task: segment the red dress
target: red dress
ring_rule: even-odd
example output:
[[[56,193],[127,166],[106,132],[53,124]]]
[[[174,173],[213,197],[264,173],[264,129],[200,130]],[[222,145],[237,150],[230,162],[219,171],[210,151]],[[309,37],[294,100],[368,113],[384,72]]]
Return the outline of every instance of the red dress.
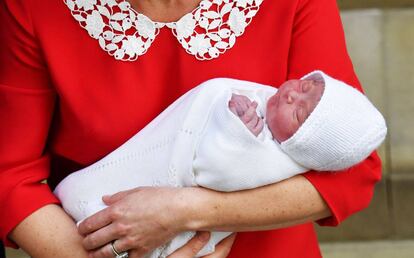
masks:
[[[72,16],[70,11],[63,1],[49,0],[6,0],[0,2],[0,166],[0,235],[8,247],[14,245],[7,237],[8,233],[27,216],[44,205],[58,202],[47,185],[42,183],[46,178],[52,187],[67,174],[93,163],[112,151],[142,128],[178,97],[205,80],[216,77],[228,77],[277,86],[291,78],[299,78],[310,71],[319,69],[340,80],[361,89],[346,50],[342,26],[335,0],[264,0],[258,12],[232,47],[218,57],[208,61],[201,61],[185,51],[167,27],[162,28],[147,52],[132,62],[119,61],[101,49],[97,40],[91,37]],[[381,162],[374,152],[367,160],[343,173],[308,172],[304,175],[315,186],[332,210],[332,217],[317,222],[322,225],[336,225],[350,215],[366,207],[371,200],[375,183],[381,179]],[[313,224],[308,224],[272,231],[240,233],[233,247],[230,258],[252,257],[321,257]]]

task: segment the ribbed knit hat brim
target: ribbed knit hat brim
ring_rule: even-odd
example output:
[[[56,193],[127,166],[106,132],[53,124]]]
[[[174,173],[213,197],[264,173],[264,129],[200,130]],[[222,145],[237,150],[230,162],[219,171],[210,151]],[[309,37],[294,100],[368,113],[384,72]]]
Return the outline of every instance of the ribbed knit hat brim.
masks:
[[[315,71],[303,77],[302,79],[315,79],[324,81],[325,87],[321,100],[303,124],[292,137],[281,143],[281,148],[296,161],[303,166],[315,170],[321,171],[342,170],[350,167],[360,162],[370,155],[384,140],[386,136],[387,130],[386,124],[384,118],[381,114],[368,99],[366,96],[354,88],[342,82],[332,78],[321,71]]]

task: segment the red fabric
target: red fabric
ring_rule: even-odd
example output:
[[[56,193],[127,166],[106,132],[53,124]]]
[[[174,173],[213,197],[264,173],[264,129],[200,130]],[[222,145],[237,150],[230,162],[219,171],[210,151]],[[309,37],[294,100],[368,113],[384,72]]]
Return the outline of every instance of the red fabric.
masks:
[[[100,159],[131,137],[178,97],[201,82],[214,77],[229,77],[277,86],[289,78],[298,78],[314,69],[320,69],[333,76],[361,89],[346,50],[342,28],[335,0],[264,0],[259,12],[242,36],[237,39],[235,46],[217,59],[209,61],[198,61],[184,50],[168,28],[163,28],[146,54],[131,62],[116,61],[99,47],[97,40],[90,38],[86,31],[80,27],[62,1],[0,0],[0,122],[0,235],[9,247],[14,244],[7,239],[7,234],[23,219],[46,204],[58,202],[49,189],[41,182],[46,178],[55,182],[76,167],[84,167]],[[374,186],[381,176],[380,161],[377,155],[373,154],[367,160],[347,171],[339,173],[326,173],[310,172],[305,175],[326,200],[334,215],[330,218],[318,222],[323,225],[336,225],[353,213],[367,206],[371,199]],[[321,257],[313,227],[311,223],[280,230],[261,232],[240,233],[229,256],[233,258],[252,257]]]

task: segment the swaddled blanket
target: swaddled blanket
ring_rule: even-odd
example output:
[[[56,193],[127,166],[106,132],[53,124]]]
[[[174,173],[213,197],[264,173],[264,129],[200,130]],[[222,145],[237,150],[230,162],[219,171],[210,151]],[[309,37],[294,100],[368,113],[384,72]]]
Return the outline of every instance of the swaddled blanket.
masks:
[[[258,102],[258,114],[264,117],[267,99],[276,92],[275,88],[255,83],[231,79],[212,79],[191,90],[178,99],[144,128],[122,145],[102,159],[91,165],[68,176],[56,188],[54,193],[61,200],[64,210],[78,222],[106,207],[101,200],[102,196],[141,186],[172,186],[181,187],[197,185],[220,191],[232,191],[253,188],[276,182],[303,172],[307,170],[288,157],[272,139],[270,132],[266,127],[259,136],[255,137],[235,115],[228,109],[228,102],[233,93],[242,94]],[[183,245],[193,236],[195,232],[185,232],[176,237],[167,244],[155,250],[146,257],[165,257]],[[197,257],[213,252],[216,244],[231,233],[227,232],[213,232],[209,242],[199,253]]]

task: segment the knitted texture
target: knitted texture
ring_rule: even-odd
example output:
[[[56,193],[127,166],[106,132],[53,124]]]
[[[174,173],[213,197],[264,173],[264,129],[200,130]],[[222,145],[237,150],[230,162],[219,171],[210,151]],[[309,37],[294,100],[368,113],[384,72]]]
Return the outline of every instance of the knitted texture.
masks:
[[[240,118],[231,112],[228,107],[228,103],[233,93],[246,95],[251,101],[255,100],[258,104],[258,108],[259,116],[264,115],[267,99],[275,93],[276,89],[268,89],[261,87],[246,92],[236,88],[226,91],[215,99],[210,116],[196,150],[196,155],[193,164],[195,175],[196,184],[208,188],[220,191],[235,191],[254,188],[283,180],[308,170],[302,167],[289,157],[286,153],[282,151],[279,144],[273,140],[272,135],[266,125],[258,137],[254,136],[243,123]]]
[[[261,103],[260,108],[264,115],[266,99],[276,92],[275,88],[245,81],[221,78],[207,81],[185,94],[172,104],[143,129],[108,155],[93,164],[66,177],[56,188],[54,193],[61,200],[63,207],[76,221],[80,221],[106,207],[101,200],[102,196],[141,186],[169,186],[180,187],[200,185],[220,191],[238,190],[257,187],[282,180],[306,170],[291,159],[272,141],[270,132],[266,131],[257,139],[248,131],[240,120],[229,111],[227,104],[233,90],[240,94],[245,94]],[[165,245],[155,250],[146,257],[150,258],[165,257],[183,245],[193,236],[195,232],[184,232]],[[217,243],[230,234],[229,232],[212,232],[210,242],[198,253],[197,257],[213,252]]]
[[[181,187],[197,185],[220,191],[233,191],[253,188],[277,182],[308,170],[298,162],[311,160],[310,168],[321,166],[326,159],[328,166],[337,166],[335,162],[344,163],[337,156],[345,153],[345,162],[357,162],[353,155],[359,144],[350,146],[332,143],[332,138],[337,139],[339,134],[346,143],[354,139],[353,130],[346,130],[353,122],[365,129],[366,125],[347,116],[349,108],[337,107],[333,103],[323,100],[332,94],[349,95],[326,88],[320,103],[305,123],[293,137],[281,145],[294,159],[288,156],[273,139],[267,126],[257,138],[249,131],[239,118],[229,110],[228,103],[232,93],[244,95],[258,102],[258,115],[265,117],[267,99],[276,92],[275,88],[255,83],[230,79],[219,78],[204,82],[178,99],[143,129],[107,156],[93,164],[68,176],[57,187],[54,192],[62,202],[63,207],[76,221],[80,221],[106,207],[101,200],[102,196],[141,186],[168,186]],[[145,257],[152,258],[166,257],[184,244],[194,236],[194,232],[184,232],[165,245],[156,249]],[[376,132],[382,128],[378,129],[366,130],[358,142],[366,149],[373,149],[381,138]],[[198,253],[197,257],[213,252],[216,244],[231,233],[228,232],[212,232],[210,242]],[[323,136],[319,131],[326,126],[324,118],[330,118],[330,112],[334,113],[340,125],[347,125],[323,130]],[[309,144],[322,149],[317,153],[308,152]],[[355,111],[363,108],[358,100],[354,106]],[[327,86],[333,83],[331,79],[323,77]],[[351,87],[345,85],[341,87],[348,91]],[[372,120],[365,123],[375,125]],[[301,145],[305,146],[304,151],[300,150]]]
[[[281,143],[281,148],[300,164],[311,169],[320,171],[341,170],[355,165],[365,159],[372,152],[384,141],[387,131],[385,121],[382,115],[362,93],[340,81],[334,79],[320,71],[316,71],[302,78],[307,78],[319,80],[323,80],[325,84],[325,88],[320,101],[314,110],[304,123],[292,137]]]

